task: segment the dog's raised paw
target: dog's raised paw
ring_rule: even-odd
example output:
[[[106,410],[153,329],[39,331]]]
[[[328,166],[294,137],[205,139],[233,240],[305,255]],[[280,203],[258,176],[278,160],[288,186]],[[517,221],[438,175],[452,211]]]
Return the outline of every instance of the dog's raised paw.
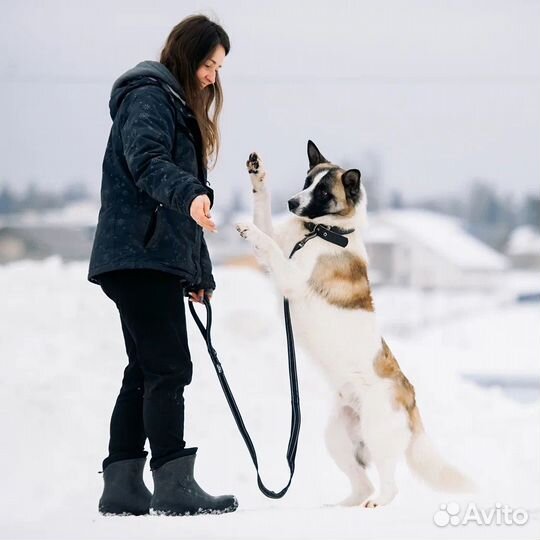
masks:
[[[263,163],[261,159],[256,152],[250,154],[246,164],[253,186],[255,192],[257,192],[257,188],[262,184],[265,178],[266,174],[264,168]]]
[[[260,159],[256,152],[254,152],[250,154],[246,164],[248,171],[251,174],[256,174],[259,172],[260,164]]]
[[[263,233],[252,223],[237,223],[236,228],[239,233],[241,237],[249,241],[258,253],[260,253],[268,248],[268,242],[269,238]]]
[[[247,239],[249,233],[250,227],[248,224],[244,223],[237,223],[235,227],[238,232],[242,238]]]

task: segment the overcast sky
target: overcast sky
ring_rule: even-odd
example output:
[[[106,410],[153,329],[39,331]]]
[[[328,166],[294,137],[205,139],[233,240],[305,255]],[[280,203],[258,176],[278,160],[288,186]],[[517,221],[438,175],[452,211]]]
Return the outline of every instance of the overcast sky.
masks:
[[[229,33],[233,47],[221,71],[226,99],[222,125],[223,144],[221,160],[210,178],[223,196],[245,187],[244,163],[248,153],[255,149],[263,155],[279,189],[296,192],[306,168],[305,145],[307,138],[315,140],[329,159],[372,172],[375,168],[386,189],[400,189],[407,197],[452,193],[468,187],[473,178],[484,178],[504,191],[519,193],[540,189],[540,1],[417,0],[356,2],[334,1],[203,2],[177,1],[0,1],[0,103],[2,119],[0,130],[0,183],[24,186],[31,180],[54,188],[80,178],[94,191],[98,192],[102,157],[110,125],[108,97],[114,78],[141,60],[156,59],[170,29],[185,16],[198,11],[217,19]]]

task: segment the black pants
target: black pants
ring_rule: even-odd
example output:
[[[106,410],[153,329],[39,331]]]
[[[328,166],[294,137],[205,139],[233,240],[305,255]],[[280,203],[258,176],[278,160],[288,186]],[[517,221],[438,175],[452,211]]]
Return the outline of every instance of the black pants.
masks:
[[[144,449],[145,441],[148,436],[152,456],[150,463],[151,469],[156,469],[168,461],[193,452],[197,449],[187,449],[183,440],[184,422],[184,405],[183,390],[192,380],[192,366],[188,344],[182,283],[177,276],[156,270],[137,269],[109,272],[100,276],[101,286],[106,295],[115,302],[119,312],[129,362],[125,369],[121,389],[116,401],[110,424],[109,456],[103,461],[103,469],[115,461],[146,456]]]

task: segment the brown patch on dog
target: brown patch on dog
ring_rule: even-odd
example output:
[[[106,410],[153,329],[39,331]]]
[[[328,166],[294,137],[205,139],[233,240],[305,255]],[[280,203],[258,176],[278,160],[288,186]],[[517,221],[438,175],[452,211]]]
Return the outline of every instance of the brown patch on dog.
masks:
[[[382,340],[382,348],[374,363],[375,372],[379,377],[391,379],[394,386],[394,396],[396,408],[403,407],[406,411],[408,415],[409,427],[413,433],[423,431],[423,427],[419,412],[416,404],[414,387],[402,372],[397,361],[383,338]]]
[[[347,196],[341,177],[345,171],[341,170],[339,175],[335,179],[334,184],[332,187],[332,193],[337,200],[337,204],[344,209],[338,212],[337,211],[337,215],[344,217],[351,217],[355,212],[355,206],[352,202]]]
[[[362,258],[345,251],[337,255],[320,255],[308,282],[311,289],[316,293],[324,298],[331,304],[346,309],[362,309],[373,313],[374,309],[369,282],[367,275],[367,267]]]
[[[328,162],[324,162],[319,164],[318,164],[308,171],[309,174],[314,178],[318,174],[323,171],[327,171],[332,169],[336,169],[340,168],[336,165]]]

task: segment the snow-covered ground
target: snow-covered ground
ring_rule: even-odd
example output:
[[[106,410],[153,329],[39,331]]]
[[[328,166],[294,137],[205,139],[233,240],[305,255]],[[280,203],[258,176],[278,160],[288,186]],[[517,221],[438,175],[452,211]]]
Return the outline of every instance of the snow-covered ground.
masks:
[[[64,264],[55,257],[42,262],[20,262],[0,267],[0,356],[2,368],[0,400],[2,479],[0,538],[101,539],[141,538],[200,539],[421,539],[540,538],[540,400],[524,403],[509,399],[499,388],[484,389],[462,379],[462,373],[540,376],[540,311],[537,304],[521,305],[509,301],[508,289],[492,296],[413,292],[397,289],[376,289],[375,300],[386,338],[415,388],[426,428],[444,456],[475,478],[480,490],[474,495],[456,497],[430,491],[402,466],[399,471],[400,493],[391,506],[375,509],[345,508],[332,505],[348,494],[348,482],[326,453],[322,439],[330,399],[325,382],[303,354],[298,350],[302,414],[302,427],[294,482],[286,498],[276,501],[267,499],[258,492],[250,458],[231,416],[199,333],[190,320],[191,349],[195,366],[193,382],[186,391],[186,441],[199,449],[196,474],[202,486],[212,493],[235,493],[241,502],[238,512],[229,515],[170,518],[154,516],[105,518],[96,513],[103,480],[98,473],[107,445],[109,416],[120,384],[125,355],[116,308],[95,285],[86,282],[86,263]],[[214,297],[214,343],[259,453],[263,480],[273,489],[281,488],[289,476],[284,456],[289,429],[288,377],[280,305],[267,278],[252,269],[216,268],[218,287]],[[435,525],[432,518],[442,504],[452,502],[487,509],[498,503],[529,511],[527,525]],[[149,470],[145,478],[151,488]]]

